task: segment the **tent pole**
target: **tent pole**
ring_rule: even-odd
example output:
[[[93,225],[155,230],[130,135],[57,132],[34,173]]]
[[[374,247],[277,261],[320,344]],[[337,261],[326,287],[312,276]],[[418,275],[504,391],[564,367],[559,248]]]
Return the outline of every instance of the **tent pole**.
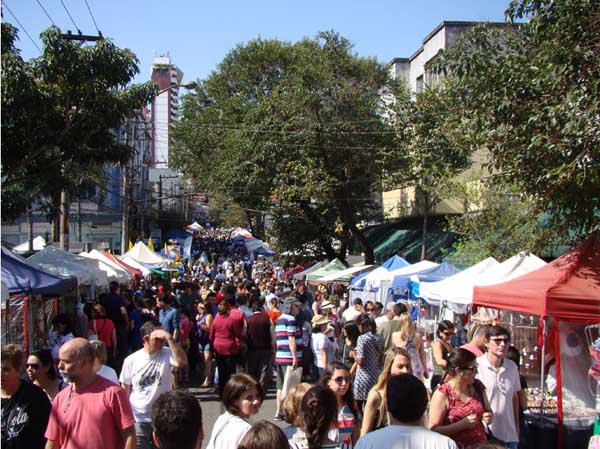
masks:
[[[548,324],[547,319],[549,319],[545,316],[541,319],[543,319],[543,335],[540,361],[541,359],[541,364],[540,371],[541,369],[540,388],[541,395],[540,400],[540,411],[539,420],[540,428],[543,428],[543,418],[544,396],[545,384],[544,380],[545,370],[545,355],[546,343],[548,328]]]

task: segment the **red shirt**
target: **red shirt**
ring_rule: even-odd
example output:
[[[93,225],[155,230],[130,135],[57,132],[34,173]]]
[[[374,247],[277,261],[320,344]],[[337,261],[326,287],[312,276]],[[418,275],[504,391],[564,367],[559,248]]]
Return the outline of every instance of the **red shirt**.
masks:
[[[91,320],[88,324],[88,330],[89,334],[97,334],[99,340],[103,342],[106,345],[107,349],[112,348],[112,335],[115,327],[111,319],[105,318],[98,318]]]
[[[209,337],[213,348],[219,355],[236,355],[240,353],[242,343],[244,340],[242,333],[244,325],[244,314],[236,308],[232,308],[227,315],[223,315],[217,314],[212,324]]]
[[[71,385],[59,392],[52,404],[50,419],[44,437],[55,442],[54,447],[61,449],[111,449],[123,447],[124,442],[121,437],[121,431],[135,425],[129,398],[125,390],[100,376],[96,376],[96,380],[91,384],[78,391],[74,390]]]

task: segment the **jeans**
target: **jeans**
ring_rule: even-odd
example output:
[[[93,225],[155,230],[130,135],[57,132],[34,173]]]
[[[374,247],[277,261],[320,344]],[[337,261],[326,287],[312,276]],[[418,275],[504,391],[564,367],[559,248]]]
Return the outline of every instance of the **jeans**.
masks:
[[[153,442],[152,431],[152,422],[135,422],[136,446],[137,449],[157,449]]]

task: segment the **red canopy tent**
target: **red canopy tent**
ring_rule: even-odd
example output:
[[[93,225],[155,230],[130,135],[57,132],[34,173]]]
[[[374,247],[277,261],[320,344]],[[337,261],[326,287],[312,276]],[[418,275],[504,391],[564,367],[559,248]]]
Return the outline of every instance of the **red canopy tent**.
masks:
[[[482,306],[541,316],[543,329],[540,333],[541,347],[541,378],[543,391],[544,365],[548,317],[552,317],[554,322],[549,343],[556,353],[556,361],[558,409],[558,443],[560,448],[563,419],[563,406],[562,402],[563,376],[560,365],[561,355],[560,322],[587,324],[600,323],[600,242],[595,235],[576,247],[576,248],[541,268],[509,281],[493,285],[474,287],[473,307]]]
[[[474,286],[473,305],[491,307],[536,315],[553,317],[558,320],[582,323],[600,323],[600,242],[595,238],[591,238],[576,248],[543,267],[507,282],[486,286]]]
[[[294,274],[299,273],[297,272],[303,271],[306,267],[302,265],[297,265],[297,266],[284,272],[283,274],[283,278],[286,279],[287,279]]]
[[[143,273],[138,269],[134,268],[118,259],[112,255],[109,251],[105,251],[104,255],[132,274],[135,278],[140,279],[144,278],[143,277]]]

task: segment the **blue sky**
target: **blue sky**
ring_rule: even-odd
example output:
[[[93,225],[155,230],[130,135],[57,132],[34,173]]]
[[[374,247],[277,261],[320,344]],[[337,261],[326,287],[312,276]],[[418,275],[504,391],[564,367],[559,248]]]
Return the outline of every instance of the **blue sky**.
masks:
[[[358,55],[375,57],[382,62],[388,62],[395,57],[408,57],[419,47],[424,37],[442,21],[502,21],[509,0],[429,0],[425,1],[385,0],[360,1],[356,0],[307,0],[294,2],[285,0],[251,1],[233,0],[229,2],[181,0],[176,1],[134,0],[86,0],[104,37],[112,38],[118,46],[131,49],[139,58],[141,72],[135,80],[140,83],[149,79],[153,55],[169,52],[173,62],[183,70],[185,80],[206,78],[233,46],[257,37],[294,41],[306,36],[313,37],[320,31],[333,29],[351,41]],[[39,34],[52,23],[40,6],[44,7],[54,22],[64,31],[75,28],[60,0],[7,0],[3,9],[3,19],[22,29],[8,10],[12,11],[40,48]],[[85,34],[98,34],[84,0],[62,0],[78,28]],[[21,30],[18,45],[26,59],[40,54],[29,38]]]

